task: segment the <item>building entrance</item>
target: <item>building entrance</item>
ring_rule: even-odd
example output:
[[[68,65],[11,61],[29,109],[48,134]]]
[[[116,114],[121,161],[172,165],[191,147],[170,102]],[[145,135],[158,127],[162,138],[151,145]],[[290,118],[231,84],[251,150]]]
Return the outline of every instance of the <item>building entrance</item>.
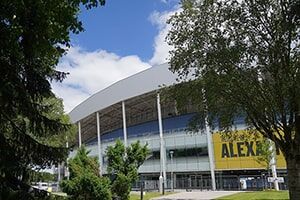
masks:
[[[211,189],[211,181],[210,177],[201,175],[191,175],[190,177],[191,185],[190,183],[190,188],[195,189]]]

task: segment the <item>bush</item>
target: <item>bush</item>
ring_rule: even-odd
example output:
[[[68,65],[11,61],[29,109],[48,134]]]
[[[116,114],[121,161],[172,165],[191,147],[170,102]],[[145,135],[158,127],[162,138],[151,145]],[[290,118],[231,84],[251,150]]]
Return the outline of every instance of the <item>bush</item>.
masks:
[[[119,174],[117,174],[117,176],[113,183],[111,187],[112,189],[112,193],[118,197],[120,197],[117,199],[123,200],[127,200],[129,199],[129,195],[131,190],[131,181],[129,177],[121,173]]]
[[[88,151],[82,146],[78,151],[74,159],[70,159],[69,163],[70,175],[70,180],[63,180],[60,185],[63,191],[69,195],[71,199],[82,200],[80,199],[89,200],[111,200],[110,183],[109,179],[105,177],[101,177],[99,174],[99,164],[96,158],[88,157]]]
[[[107,166],[108,174],[112,177],[116,177],[112,181],[111,189],[114,196],[115,197],[121,200],[129,200],[129,192],[130,194],[132,184],[138,179],[138,169],[143,163],[146,159],[147,155],[149,154],[149,150],[146,145],[141,145],[139,141],[132,144],[126,148],[123,143],[119,140],[117,140],[114,146],[107,147],[108,168]]]

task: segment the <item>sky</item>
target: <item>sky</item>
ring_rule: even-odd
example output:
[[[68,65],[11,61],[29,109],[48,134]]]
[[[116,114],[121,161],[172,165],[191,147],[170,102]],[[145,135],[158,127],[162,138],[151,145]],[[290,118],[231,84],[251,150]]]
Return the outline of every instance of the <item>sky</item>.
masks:
[[[105,6],[96,8],[89,10],[82,8],[79,17],[83,24],[85,31],[77,35],[71,35],[71,41],[72,45],[67,54],[61,59],[56,69],[70,73],[66,79],[61,83],[52,83],[52,87],[53,91],[58,97],[63,99],[66,112],[70,112],[74,107],[95,93],[118,81],[150,67],[167,62],[168,53],[171,48],[165,41],[165,37],[170,27],[165,21],[173,14],[179,11],[179,0],[133,0],[127,1],[121,0],[106,0]]]

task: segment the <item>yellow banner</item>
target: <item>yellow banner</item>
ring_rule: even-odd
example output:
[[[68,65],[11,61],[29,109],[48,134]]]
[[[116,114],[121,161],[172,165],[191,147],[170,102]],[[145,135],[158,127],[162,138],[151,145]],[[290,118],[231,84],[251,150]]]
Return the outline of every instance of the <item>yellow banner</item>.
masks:
[[[231,170],[254,169],[266,169],[266,164],[262,164],[257,161],[257,156],[261,156],[261,153],[257,147],[258,143],[260,143],[262,139],[245,139],[248,137],[237,137],[237,139],[233,141],[229,141],[223,140],[220,134],[214,132],[213,137],[214,150],[215,160],[215,166],[217,170]],[[276,164],[277,168],[286,169],[286,163],[281,151],[277,150],[276,160]],[[238,134],[241,135],[246,134],[244,131],[238,131]]]

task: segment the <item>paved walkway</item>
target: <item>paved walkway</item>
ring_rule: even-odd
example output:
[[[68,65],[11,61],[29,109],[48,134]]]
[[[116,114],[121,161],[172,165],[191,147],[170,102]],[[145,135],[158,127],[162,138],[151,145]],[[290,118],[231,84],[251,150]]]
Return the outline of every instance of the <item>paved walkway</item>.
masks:
[[[154,198],[151,200],[207,200],[214,199],[220,197],[229,195],[241,192],[239,191],[194,191],[190,192],[182,192],[174,194]]]

